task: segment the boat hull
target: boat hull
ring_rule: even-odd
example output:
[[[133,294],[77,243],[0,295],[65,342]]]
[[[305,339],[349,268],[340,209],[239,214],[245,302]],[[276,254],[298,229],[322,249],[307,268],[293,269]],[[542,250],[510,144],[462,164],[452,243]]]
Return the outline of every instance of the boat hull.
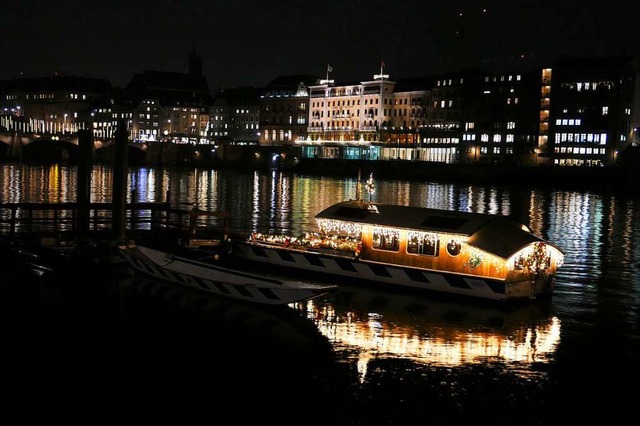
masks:
[[[550,297],[553,290],[553,277],[547,277],[533,281],[529,280],[514,282],[508,282],[475,276],[415,268],[369,261],[347,256],[300,250],[262,244],[249,241],[234,241],[232,247],[232,256],[239,259],[268,264],[286,270],[293,269],[333,277],[349,277],[350,282],[357,281],[416,289],[432,292],[495,301],[531,300]]]
[[[266,305],[284,305],[314,299],[330,293],[335,290],[336,286],[308,284],[282,280],[248,273],[238,270],[226,268],[183,257],[175,256],[170,253],[139,246],[124,246],[119,248],[121,254],[138,273],[228,298]]]

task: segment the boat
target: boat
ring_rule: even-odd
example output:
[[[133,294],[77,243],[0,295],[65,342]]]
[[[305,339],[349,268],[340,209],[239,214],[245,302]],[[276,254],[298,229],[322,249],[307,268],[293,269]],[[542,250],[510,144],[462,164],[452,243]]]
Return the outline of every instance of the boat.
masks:
[[[170,251],[153,248],[133,243],[118,246],[119,252],[137,272],[152,277],[184,286],[197,289],[223,297],[265,305],[287,305],[293,303],[306,301],[321,297],[337,290],[337,286],[328,284],[319,284],[285,280],[275,277],[244,272],[240,270],[221,266],[214,264],[218,257],[217,253],[213,255],[205,250],[192,250],[193,256],[178,255]]]
[[[528,226],[509,216],[446,210],[378,203],[357,199],[339,202],[324,209],[315,216],[318,232],[309,232],[297,237],[257,233],[231,242],[231,255],[237,259],[271,265],[277,268],[333,277],[348,278],[350,282],[372,283],[385,285],[389,288],[411,288],[429,292],[502,302],[548,299],[552,296],[557,270],[563,263],[564,253],[555,245],[535,235]]]

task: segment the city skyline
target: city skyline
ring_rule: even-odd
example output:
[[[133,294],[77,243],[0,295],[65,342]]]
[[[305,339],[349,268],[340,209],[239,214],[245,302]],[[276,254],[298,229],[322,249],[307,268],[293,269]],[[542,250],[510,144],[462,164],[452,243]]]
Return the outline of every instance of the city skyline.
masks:
[[[319,6],[296,0],[267,3],[248,0],[216,3],[187,0],[182,2],[162,1],[133,3],[116,0],[102,7],[72,0],[65,0],[55,3],[33,0],[0,5],[0,23],[5,31],[0,43],[0,54],[5,60],[0,72],[0,81],[21,77],[40,77],[58,74],[108,79],[114,86],[125,87],[134,75],[146,70],[186,73],[188,53],[195,43],[210,89],[266,85],[279,75],[308,74],[324,77],[329,63],[332,69],[331,77],[339,81],[366,80],[379,71],[382,62],[392,79],[448,72],[462,66],[473,67],[498,65],[513,67],[544,64],[564,56],[602,56],[637,55],[633,34],[635,22],[640,15],[640,5],[618,6],[616,0],[605,9],[571,0],[558,5],[550,1],[533,2],[517,1],[502,6],[496,1],[431,4],[408,1],[390,2],[375,1],[326,2]]]

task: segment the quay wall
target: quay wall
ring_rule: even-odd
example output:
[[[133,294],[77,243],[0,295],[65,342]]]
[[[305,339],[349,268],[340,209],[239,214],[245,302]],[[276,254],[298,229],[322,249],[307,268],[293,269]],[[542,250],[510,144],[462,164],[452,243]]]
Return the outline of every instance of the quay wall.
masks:
[[[617,167],[564,167],[542,166],[516,166],[496,164],[451,164],[406,160],[359,160],[302,158],[298,149],[293,147],[271,147],[220,145],[216,149],[211,145],[153,143],[145,145],[130,146],[128,160],[130,165],[155,167],[180,166],[248,170],[277,170],[299,174],[341,177],[357,177],[359,172],[364,182],[372,173],[375,180],[404,180],[516,185],[521,184],[557,187],[608,188],[612,187],[638,189],[640,185],[640,151],[636,161]],[[98,163],[113,163],[114,153],[111,147],[95,150],[94,161]],[[60,161],[53,157],[51,161]]]

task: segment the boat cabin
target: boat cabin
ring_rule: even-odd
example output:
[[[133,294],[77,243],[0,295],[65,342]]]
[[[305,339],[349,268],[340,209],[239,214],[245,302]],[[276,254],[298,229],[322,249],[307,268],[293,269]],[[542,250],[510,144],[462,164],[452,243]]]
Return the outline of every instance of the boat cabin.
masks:
[[[537,236],[524,224],[508,216],[453,211],[406,206],[370,203],[359,200],[336,203],[316,215],[316,220],[322,235],[337,241],[341,239],[360,242],[355,251],[360,259],[364,260],[439,271],[445,271],[508,281],[520,281],[534,278],[540,275],[553,276],[563,261],[564,254],[559,248]]]

